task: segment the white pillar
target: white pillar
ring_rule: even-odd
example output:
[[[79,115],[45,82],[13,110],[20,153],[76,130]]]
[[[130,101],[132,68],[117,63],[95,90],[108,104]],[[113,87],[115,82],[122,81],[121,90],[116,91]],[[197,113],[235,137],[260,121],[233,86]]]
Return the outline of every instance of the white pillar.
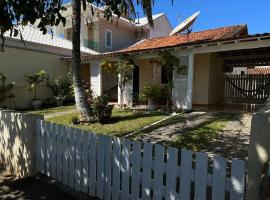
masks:
[[[189,53],[188,71],[188,80],[187,97],[187,110],[191,110],[192,108],[192,103],[193,87],[193,80],[194,64],[194,53],[192,52]]]
[[[125,104],[129,106],[132,106],[133,92],[133,78],[128,82],[126,83],[125,88],[123,94],[123,104]],[[118,102],[119,106],[121,102],[120,98],[121,100],[121,94],[120,96],[121,92],[119,84],[120,85],[119,83],[121,76],[122,75],[118,74],[118,81],[119,79],[118,84]],[[133,76],[133,72],[131,72],[132,74]]]
[[[91,62],[90,69],[90,73],[91,77],[90,80],[91,88],[95,96],[100,96],[102,93],[102,68],[99,63],[100,62],[93,62],[92,64]]]

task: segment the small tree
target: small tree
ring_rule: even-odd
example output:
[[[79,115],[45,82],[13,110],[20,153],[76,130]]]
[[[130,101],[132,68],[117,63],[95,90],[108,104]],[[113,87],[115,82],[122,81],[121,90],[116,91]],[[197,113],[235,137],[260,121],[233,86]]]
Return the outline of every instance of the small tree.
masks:
[[[7,77],[7,76],[1,73],[0,74],[0,104],[2,104],[7,98],[11,98],[15,96],[14,95],[11,91],[14,87],[15,83],[13,82],[8,84],[6,83]]]
[[[39,85],[40,84],[48,79],[48,75],[45,71],[41,70],[41,71],[35,74],[30,74],[26,75],[25,74],[26,80],[28,83],[29,84],[28,89],[30,91],[34,90],[34,99],[32,100],[36,100],[38,99],[37,96],[37,89]]]
[[[64,76],[60,76],[52,81],[52,83],[48,82],[48,86],[52,91],[55,99],[58,106],[62,106],[63,103],[67,98],[72,96],[72,89],[73,91],[72,84],[72,78],[70,73],[69,73]]]
[[[104,60],[101,65],[104,69],[110,72],[115,73],[119,76],[118,87],[119,85],[120,93],[120,107],[123,108],[124,96],[124,92],[126,88],[127,83],[132,80],[132,73],[135,66],[134,61],[133,61],[131,56],[129,55],[122,55],[120,58],[120,62],[118,63],[113,62],[108,59]]]
[[[161,66],[162,70],[167,81],[168,95],[167,100],[167,104],[168,110],[171,110],[172,106],[172,91],[174,87],[173,74],[173,73],[185,75],[187,74],[187,70],[185,65],[180,65],[180,61],[177,57],[173,55],[168,51],[161,51],[163,52],[159,52],[158,57],[157,59],[152,62],[154,62]]]

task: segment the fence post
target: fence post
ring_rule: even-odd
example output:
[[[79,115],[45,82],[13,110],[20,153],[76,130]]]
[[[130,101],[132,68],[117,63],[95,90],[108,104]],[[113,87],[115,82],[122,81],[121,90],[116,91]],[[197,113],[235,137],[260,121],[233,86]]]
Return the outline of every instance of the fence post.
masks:
[[[268,102],[268,105],[260,111],[253,115],[252,119],[251,130],[251,136],[249,148],[248,161],[248,177],[247,188],[246,199],[249,200],[259,199],[259,192],[262,174],[263,167],[268,161],[270,153],[270,144],[269,146],[270,136],[269,132],[270,128],[270,105]]]

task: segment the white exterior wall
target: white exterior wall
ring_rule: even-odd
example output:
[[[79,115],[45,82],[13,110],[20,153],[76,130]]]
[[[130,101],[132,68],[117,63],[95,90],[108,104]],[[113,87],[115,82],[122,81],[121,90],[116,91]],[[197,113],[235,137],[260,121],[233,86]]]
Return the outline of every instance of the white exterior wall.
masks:
[[[149,38],[153,38],[160,37],[169,36],[170,32],[173,30],[168,20],[168,19],[165,14],[154,20],[154,28],[151,28],[148,24],[146,27],[150,30],[149,34]]]
[[[188,76],[178,75],[174,73],[174,87],[172,97],[174,105],[178,107],[179,108],[187,109],[188,100],[187,96],[188,88]],[[189,61],[188,56],[179,56],[180,62],[181,62],[180,65],[184,65],[188,67],[189,63]]]
[[[99,63],[100,62],[93,62],[92,64],[91,62],[90,69],[91,78],[90,76],[91,84],[91,88],[95,96],[100,96],[102,92],[102,68]]]
[[[7,74],[7,83],[15,81],[15,87],[11,92],[15,94],[15,98],[6,102],[4,105],[13,108],[22,108],[29,107],[31,100],[34,96],[34,91],[28,91],[28,83],[26,82],[25,75],[28,74],[34,74],[42,70],[46,71],[50,75],[50,81],[61,75],[65,75],[68,71],[69,68],[67,63],[61,60],[62,56],[56,54],[34,51],[28,49],[12,48],[6,46],[4,52],[0,52],[0,73]],[[38,87],[37,94],[39,99],[44,99],[52,96],[51,90],[44,84],[42,84]]]

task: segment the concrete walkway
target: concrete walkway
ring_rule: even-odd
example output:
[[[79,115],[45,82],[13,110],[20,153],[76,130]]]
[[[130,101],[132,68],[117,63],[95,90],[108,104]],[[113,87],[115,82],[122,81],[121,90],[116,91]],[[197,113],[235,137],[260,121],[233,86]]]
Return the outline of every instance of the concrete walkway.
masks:
[[[140,136],[141,137],[143,142],[156,143],[160,143],[165,144],[170,143],[176,140],[178,136],[184,133],[189,129],[194,127],[204,122],[213,118],[210,114],[209,116],[206,112],[193,112],[188,114],[187,114],[178,122],[164,126],[158,128],[149,133],[146,133]]]

